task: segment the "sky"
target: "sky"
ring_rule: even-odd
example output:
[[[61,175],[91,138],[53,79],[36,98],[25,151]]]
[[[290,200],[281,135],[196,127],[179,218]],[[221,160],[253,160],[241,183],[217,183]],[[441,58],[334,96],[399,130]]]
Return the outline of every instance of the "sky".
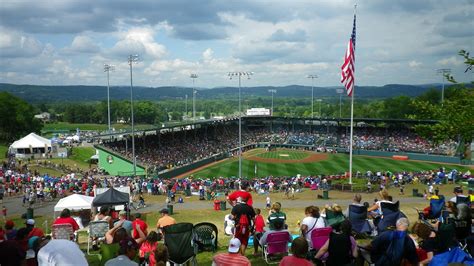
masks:
[[[253,72],[252,78],[242,80],[242,86],[261,86],[312,85],[308,75],[317,75],[313,86],[340,86],[340,69],[352,28],[355,1],[341,0],[312,1],[306,0],[165,0],[0,0],[0,83],[43,85],[107,85],[104,63],[113,65],[115,69],[110,75],[110,86],[130,85],[130,67],[127,61],[128,55],[139,55],[139,60],[133,64],[133,84],[137,86],[192,86],[191,73],[197,74],[195,87],[206,88],[238,85],[238,80],[227,77],[229,72]],[[456,53],[462,49],[474,53],[474,2],[470,0],[365,0],[357,4],[356,85],[415,84],[442,83],[442,76],[437,73],[437,69],[450,69],[457,80],[464,82],[474,80],[472,72],[464,73],[463,58]]]

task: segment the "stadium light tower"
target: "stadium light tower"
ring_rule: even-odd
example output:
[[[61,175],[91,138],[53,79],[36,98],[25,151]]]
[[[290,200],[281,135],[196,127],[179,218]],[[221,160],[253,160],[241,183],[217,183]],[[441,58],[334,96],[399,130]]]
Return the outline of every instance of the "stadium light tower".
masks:
[[[241,77],[243,76],[248,78],[246,79],[250,79],[250,76],[253,75],[253,72],[229,72],[228,75],[230,80],[234,77],[238,77],[239,83],[239,178],[243,177],[242,176],[242,130],[241,126],[242,122],[241,123],[242,118],[241,105]]]
[[[104,72],[107,72],[107,97],[108,115],[108,131],[110,134],[111,130],[111,120],[110,103],[110,91],[109,76],[109,72],[114,70],[116,68],[112,65],[106,64],[104,64]]]
[[[192,79],[193,83],[193,120],[195,123],[196,117],[196,107],[195,103],[196,93],[197,93],[195,89],[195,79],[199,77],[198,76],[197,74],[191,74],[190,77]]]
[[[341,120],[342,116],[342,95],[344,91],[343,89],[336,89],[336,91],[339,95],[340,101],[339,100],[340,113],[339,117]]]
[[[133,81],[132,68],[133,64],[138,62],[138,55],[129,55],[128,58],[128,63],[130,67],[130,92],[131,112],[131,118],[132,138],[132,147],[133,167],[133,171],[134,177],[136,174],[136,161],[135,150],[135,146],[134,133],[135,135],[134,126],[134,116],[133,95]]]
[[[437,73],[442,75],[442,88],[441,103],[442,107],[444,104],[444,95],[445,81],[445,77],[446,75],[451,73],[451,69],[439,69],[438,68]]]
[[[274,94],[277,93],[277,90],[273,89],[271,89],[267,91],[270,92],[272,96],[271,107],[271,115],[273,118],[274,108]]]
[[[314,79],[318,78],[319,77],[315,74],[313,75],[308,75],[307,78],[310,78],[312,81],[312,88],[311,105],[311,118],[314,118]]]

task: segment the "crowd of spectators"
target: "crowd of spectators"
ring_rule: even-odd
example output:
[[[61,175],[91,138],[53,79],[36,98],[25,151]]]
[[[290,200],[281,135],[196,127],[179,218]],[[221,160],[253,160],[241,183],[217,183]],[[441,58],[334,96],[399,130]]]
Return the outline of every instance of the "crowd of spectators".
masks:
[[[135,138],[135,154],[138,162],[158,172],[164,170],[186,165],[224,152],[234,156],[239,145],[238,138],[238,125],[214,125],[207,128],[200,128],[193,130],[186,130],[153,135],[140,136]],[[276,127],[271,131],[266,127],[244,127],[242,129],[242,145],[261,143],[296,145],[303,145],[315,150],[322,151],[339,149],[347,149],[349,145],[349,135],[346,128],[327,127],[315,127],[311,132],[309,128],[292,130]],[[429,154],[454,155],[459,143],[452,140],[437,144],[427,140],[406,129],[362,128],[355,128],[353,145],[355,149],[397,152],[411,152]],[[121,139],[105,142],[104,146],[128,158],[132,158],[131,139]]]
[[[140,177],[100,177],[89,175],[80,178],[73,173],[58,177],[53,177],[32,173],[12,160],[3,164],[0,173],[1,189],[9,196],[42,192],[55,194],[59,196],[74,193],[93,195],[94,188],[129,186],[133,196],[144,193],[168,195],[169,198],[181,191],[203,192],[211,194],[217,191],[225,191],[230,201],[235,201],[232,211],[236,228],[242,220],[238,217],[244,213],[252,213],[251,209],[241,207],[245,204],[252,206],[253,202],[251,194],[244,190],[248,187],[260,194],[278,191],[285,191],[290,187],[298,189],[303,188],[321,187],[333,179],[342,177],[327,175],[253,178],[247,179],[237,179],[220,177],[212,178],[191,177],[179,179],[151,179]],[[437,242],[436,233],[443,225],[428,230],[418,223],[413,226],[409,235],[410,225],[406,218],[397,219],[395,233],[380,232],[371,242],[369,246],[359,250],[355,241],[349,234],[352,225],[347,219],[337,224],[330,224],[329,212],[342,213],[342,207],[334,205],[321,208],[312,205],[303,210],[300,228],[304,237],[293,240],[289,237],[288,241],[296,245],[292,248],[294,255],[283,259],[281,265],[291,265],[297,260],[303,265],[313,262],[317,264],[324,259],[327,265],[340,265],[352,261],[358,256],[376,263],[384,260],[384,250],[388,250],[391,242],[396,241],[397,245],[404,245],[404,252],[397,255],[397,259],[404,259],[412,263],[419,262],[427,263],[437,255],[443,253],[446,247]],[[147,253],[147,259],[156,265],[167,260],[167,253],[157,241],[160,233],[159,229],[176,222],[169,214],[167,208],[160,211],[161,217],[157,221],[156,228],[149,228],[139,215],[134,215],[133,221],[123,212],[112,212],[104,207],[94,219],[110,221],[110,229],[103,244],[115,250],[119,256],[111,256],[107,265],[117,265],[132,264],[136,256],[144,258]],[[27,219],[24,228],[15,229],[15,225],[10,222],[6,223],[3,243],[0,238],[0,252],[11,252],[15,249],[17,257],[7,257],[13,260],[19,260],[25,256],[29,244],[37,253],[37,262],[47,260],[53,255],[58,262],[69,261],[73,258],[82,264],[85,255],[77,248],[64,240],[50,240],[44,237],[44,232],[36,226],[34,219]],[[437,179],[450,175],[467,175],[460,173],[446,173],[443,168],[431,171],[409,172],[368,171],[356,174],[376,184],[381,184],[380,202],[394,203],[394,199],[383,188],[390,184],[415,182],[433,183]],[[285,231],[286,215],[281,205],[276,202],[270,205],[268,216],[264,221],[264,229],[260,223],[259,230],[260,236],[255,236],[254,244],[263,246],[271,232]],[[250,230],[251,221],[248,228],[230,242],[229,255],[217,255],[214,260],[214,264],[236,260],[244,264],[249,263],[242,254],[247,244],[247,234]],[[311,238],[307,237],[311,230],[332,225],[333,231],[325,244],[317,252],[310,252],[312,247]],[[468,212],[462,211],[464,207],[454,202],[447,209],[453,219],[461,219],[470,225],[472,221]],[[79,228],[71,212],[65,209],[55,223],[70,223],[75,231]],[[373,208],[369,208],[369,219],[377,220],[380,204],[375,203]],[[359,194],[353,204],[364,205]],[[66,248],[68,252],[57,254],[58,246]],[[250,220],[259,215],[261,211],[251,214]],[[255,133],[253,138],[260,138],[259,133]],[[455,190],[456,196],[463,191]],[[418,248],[425,253],[417,252]],[[0,254],[0,258],[7,258]]]

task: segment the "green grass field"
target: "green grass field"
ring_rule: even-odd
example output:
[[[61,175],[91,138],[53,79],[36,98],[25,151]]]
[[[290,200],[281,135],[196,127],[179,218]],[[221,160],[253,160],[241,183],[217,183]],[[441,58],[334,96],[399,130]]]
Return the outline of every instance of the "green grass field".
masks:
[[[306,158],[310,156],[311,155],[307,152],[294,150],[281,149],[281,150],[267,152],[259,153],[254,156],[267,159],[272,159],[291,160],[301,160]]]
[[[298,174],[305,175],[317,175],[322,174],[326,175],[335,174],[343,174],[348,171],[349,163],[349,156],[345,154],[328,154],[328,159],[323,161],[308,163],[273,163],[257,162],[243,158],[242,165],[242,172],[244,176],[251,177],[260,177],[272,175],[273,176],[293,176]],[[363,156],[353,156],[353,172],[359,171],[364,173],[368,170],[375,171],[410,171],[431,170],[438,169],[443,166],[448,170],[455,169],[466,172],[468,168],[463,166],[417,161],[399,161],[388,158],[383,158]],[[230,177],[238,175],[238,158],[232,158],[216,164],[192,174],[196,177],[220,177],[218,176]],[[269,158],[277,158],[296,159],[301,156],[302,151],[297,151],[285,150],[265,153],[260,155],[255,150],[250,152],[255,156]],[[279,153],[290,155],[283,157],[278,155]],[[257,168],[257,175],[255,175],[255,168]]]
[[[7,151],[8,150],[8,146],[4,144],[0,144],[0,159],[4,159]]]

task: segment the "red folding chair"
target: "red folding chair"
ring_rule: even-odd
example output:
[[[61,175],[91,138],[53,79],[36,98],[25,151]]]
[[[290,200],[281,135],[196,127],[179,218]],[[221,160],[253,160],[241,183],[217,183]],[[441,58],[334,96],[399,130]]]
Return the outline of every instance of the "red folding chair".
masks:
[[[279,232],[275,232],[268,234],[267,239],[267,243],[262,247],[263,251],[263,257],[267,264],[279,263],[279,261],[270,262],[270,257],[277,255],[281,255],[281,257],[288,255],[288,243],[290,243],[292,239],[291,234],[287,231],[283,231]]]
[[[312,230],[311,235],[311,239],[312,245],[311,249],[317,252],[326,242],[329,238],[330,234],[332,231],[332,227],[325,227],[323,228],[317,228]],[[320,258],[322,262],[326,261],[328,254],[326,253]]]
[[[316,228],[312,230],[311,234],[311,238],[312,246],[311,248],[315,250],[319,250],[326,242],[329,238],[329,236],[332,231],[332,227],[326,227],[322,228]]]

